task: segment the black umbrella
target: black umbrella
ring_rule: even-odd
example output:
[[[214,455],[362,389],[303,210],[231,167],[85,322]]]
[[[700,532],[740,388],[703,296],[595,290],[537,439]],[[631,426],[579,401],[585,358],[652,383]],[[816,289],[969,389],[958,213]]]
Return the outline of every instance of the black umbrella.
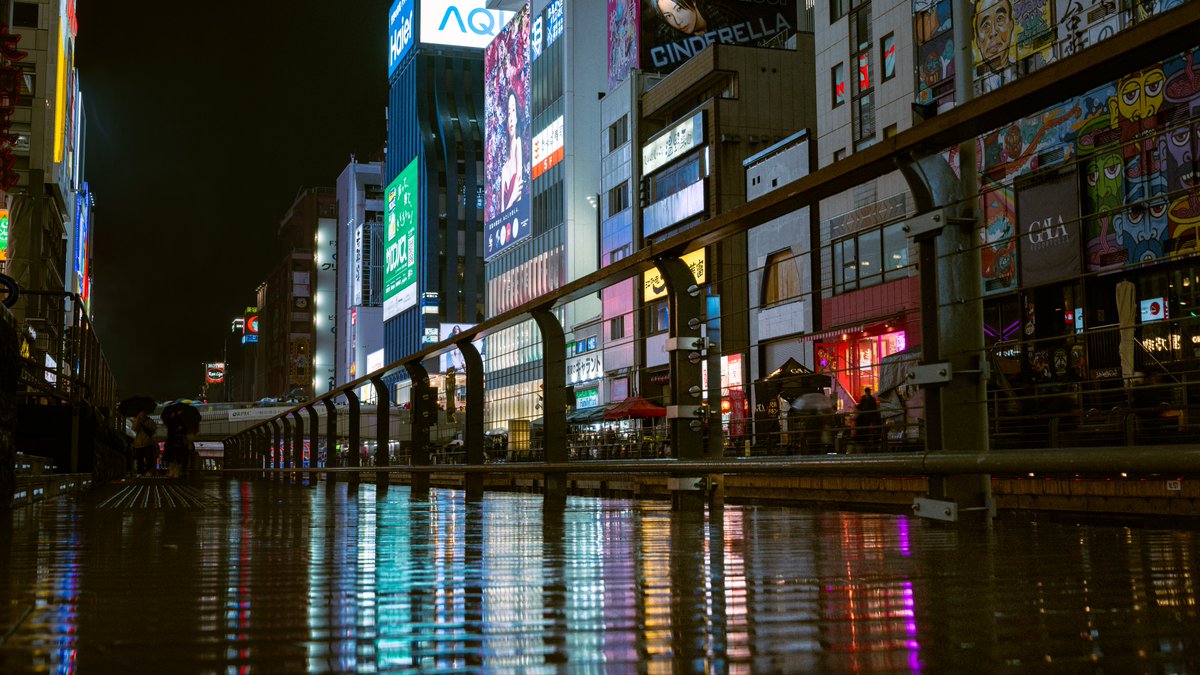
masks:
[[[175,426],[182,426],[188,434],[198,432],[201,419],[200,411],[195,407],[187,403],[177,402],[167,406],[163,411],[160,417],[162,421],[169,429]]]
[[[140,412],[144,412],[149,415],[157,406],[157,402],[152,398],[145,396],[133,396],[119,402],[117,406],[117,412],[124,417],[134,417]]]

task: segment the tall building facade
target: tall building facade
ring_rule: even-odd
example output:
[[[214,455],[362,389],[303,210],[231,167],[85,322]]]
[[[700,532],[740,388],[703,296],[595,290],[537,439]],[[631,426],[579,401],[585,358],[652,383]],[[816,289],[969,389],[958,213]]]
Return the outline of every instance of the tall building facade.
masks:
[[[280,221],[279,236],[287,252],[281,262],[257,291],[258,323],[256,354],[257,380],[260,397],[305,399],[332,389],[334,374],[334,334],[336,270],[336,237],[337,205],[335,191],[330,188],[311,188],[301,192]]]
[[[382,305],[385,362],[393,362],[449,334],[457,326],[476,324],[484,314],[484,143],[483,50],[512,14],[487,9],[482,1],[396,0],[389,11],[389,74],[388,139],[384,173],[384,258]],[[407,400],[407,391],[401,387],[396,400]],[[406,380],[405,374],[395,374],[396,381]]]
[[[340,386],[369,372],[366,368],[368,355],[383,350],[382,292],[383,288],[384,194],[383,161],[359,162],[353,158],[337,180],[337,278],[335,326],[336,330],[335,383]]]
[[[677,26],[650,5],[616,0],[608,4],[608,93],[602,102],[603,118],[601,265],[612,264],[634,251],[744,203],[747,197],[742,160],[816,124],[812,98],[813,45],[811,9],[796,3],[731,3],[726,11],[698,15],[705,28]],[[635,394],[662,401],[669,392],[665,346],[669,319],[665,285],[655,270],[640,278],[608,287],[603,291],[604,403]],[[747,278],[754,261],[747,259],[747,241],[744,235],[688,255],[685,260],[708,297],[709,312],[725,318],[707,322],[714,339],[719,332],[721,358],[710,367],[710,398],[720,386],[727,420],[746,414],[745,384],[750,376],[751,316],[746,312]]]
[[[865,386],[878,390],[882,359],[920,346],[919,282],[915,268],[915,253],[902,229],[902,221],[913,211],[912,196],[898,171],[850,189],[820,202],[819,267],[814,270],[822,325],[803,339],[814,350],[810,361],[807,352],[801,362],[832,376],[832,387],[841,409],[851,409]],[[817,117],[817,167],[824,167],[908,128],[913,124],[913,102],[922,101],[931,110],[953,105],[953,66],[941,65],[914,78],[911,68],[899,64],[915,64],[918,51],[914,44],[914,11],[923,18],[918,2],[884,0],[851,3],[836,1],[815,6],[816,38]],[[953,49],[945,50],[950,24],[939,29],[937,44],[943,48],[928,56],[932,59],[950,56]],[[949,12],[950,2],[940,2],[938,11]]]
[[[7,137],[0,141],[0,178],[4,182],[0,207],[0,268],[26,290],[77,292],[86,304],[91,295],[90,244],[93,200],[85,184],[84,163],[86,132],[78,72],[73,65],[77,27],[74,2],[24,1],[0,2],[0,20],[14,39],[6,38],[0,51],[0,69],[5,73],[2,84],[13,107],[0,111],[0,122]],[[39,306],[40,299],[28,298],[13,309],[19,321],[42,322],[49,308]],[[62,327],[38,325],[51,338]]]
[[[605,4],[535,1],[521,9],[486,50],[487,149],[485,189],[487,313],[492,316],[509,310],[598,269],[600,116],[599,96],[605,91],[604,38]],[[532,321],[490,335],[485,341],[488,425],[505,426],[508,420],[534,418],[541,415],[541,338]],[[583,385],[599,379],[602,371],[584,366],[600,358],[597,339],[600,329],[601,306],[598,298],[585,298],[559,310],[558,317],[568,334],[570,384]]]

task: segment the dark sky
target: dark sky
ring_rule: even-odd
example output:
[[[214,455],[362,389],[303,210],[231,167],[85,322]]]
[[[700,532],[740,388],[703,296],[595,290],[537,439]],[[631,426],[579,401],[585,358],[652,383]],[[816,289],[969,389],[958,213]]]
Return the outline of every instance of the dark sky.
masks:
[[[94,320],[121,396],[145,394],[161,399],[197,396],[203,381],[205,362],[219,360],[229,322],[254,301],[254,291],[282,258],[277,225],[302,187],[333,186],[352,153],[365,160],[385,142],[387,0],[209,1],[181,5],[120,0],[79,1],[77,59],[88,125],[85,172],[94,194]]]

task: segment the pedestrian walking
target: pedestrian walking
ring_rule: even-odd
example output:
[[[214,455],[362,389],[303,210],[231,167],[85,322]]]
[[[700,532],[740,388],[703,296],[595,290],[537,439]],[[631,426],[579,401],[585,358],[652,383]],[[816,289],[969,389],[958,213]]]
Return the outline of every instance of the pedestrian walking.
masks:
[[[133,444],[133,453],[136,465],[136,474],[143,476],[153,476],[156,467],[158,446],[153,437],[157,430],[157,425],[145,411],[139,411],[134,420],[132,426],[135,436]]]
[[[873,395],[871,387],[866,387],[863,394],[857,403],[857,412],[855,422],[855,437],[859,444],[868,449],[876,449],[879,444],[880,433],[882,421],[877,400]]]

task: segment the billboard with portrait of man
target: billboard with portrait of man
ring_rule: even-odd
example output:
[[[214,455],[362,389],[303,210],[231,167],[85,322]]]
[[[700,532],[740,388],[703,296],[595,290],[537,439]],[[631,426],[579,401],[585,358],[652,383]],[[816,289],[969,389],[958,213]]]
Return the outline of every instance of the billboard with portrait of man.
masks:
[[[647,72],[668,73],[713,43],[767,47],[785,47],[787,42],[796,32],[798,16],[796,0],[642,0],[640,11],[640,67]]]

